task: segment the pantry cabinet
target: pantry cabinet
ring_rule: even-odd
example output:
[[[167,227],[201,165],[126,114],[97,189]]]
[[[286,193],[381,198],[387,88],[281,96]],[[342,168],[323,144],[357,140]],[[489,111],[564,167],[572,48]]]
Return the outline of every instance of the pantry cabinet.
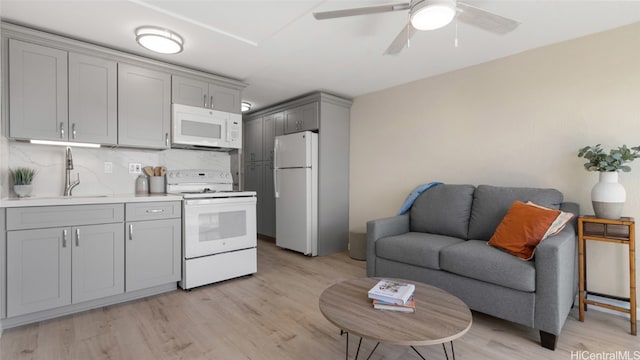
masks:
[[[170,147],[170,142],[171,76],[167,73],[128,64],[120,63],[118,69],[118,117],[119,121],[118,132],[118,141],[120,145],[146,148],[165,149]]]
[[[244,179],[245,189],[258,191],[258,233],[277,238],[275,197],[273,180],[274,140],[279,135],[305,131],[313,131],[318,133],[318,235],[318,255],[325,255],[346,250],[348,242],[349,174],[349,125],[351,101],[346,99],[322,92],[315,92],[245,115],[243,119],[245,134],[245,150],[253,152],[257,148],[263,147],[258,161],[252,160],[250,154],[245,153],[245,168]],[[262,175],[257,175],[255,170],[259,162]]]
[[[56,49],[12,39],[9,40],[9,137],[19,139],[67,140],[68,111],[67,80],[67,52]]]
[[[284,112],[278,112],[273,114],[251,118],[245,121],[244,125],[245,143],[245,190],[257,191],[257,227],[258,233],[275,238],[275,198],[273,173],[274,165],[274,149],[275,137],[284,134]]]
[[[197,79],[180,76],[172,76],[172,102],[174,103],[193,106],[234,113],[241,113],[240,104],[240,90],[238,89],[224,86],[213,83],[204,78]]]

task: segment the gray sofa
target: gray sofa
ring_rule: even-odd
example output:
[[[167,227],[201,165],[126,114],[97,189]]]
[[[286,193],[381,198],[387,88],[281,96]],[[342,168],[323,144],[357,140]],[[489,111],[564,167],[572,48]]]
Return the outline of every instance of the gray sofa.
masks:
[[[541,346],[555,351],[558,336],[573,304],[577,290],[577,251],[576,222],[579,211],[578,204],[563,202],[563,194],[553,189],[544,189],[444,184],[432,188],[420,194],[407,214],[367,222],[367,275],[371,277],[393,277],[422,282],[444,289],[460,298],[473,310],[535,328],[540,332]],[[540,205],[573,213],[574,217],[560,233],[549,237],[539,244],[532,260],[526,261],[486,244],[515,200],[530,201]]]

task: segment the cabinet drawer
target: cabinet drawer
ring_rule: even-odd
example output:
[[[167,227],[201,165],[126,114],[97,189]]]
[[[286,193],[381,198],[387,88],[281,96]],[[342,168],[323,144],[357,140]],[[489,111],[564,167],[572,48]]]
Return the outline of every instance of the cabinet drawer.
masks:
[[[172,201],[168,202],[156,202],[134,203],[126,203],[126,221],[154,220],[172,218],[180,218],[181,216],[182,203],[179,201]]]
[[[74,226],[109,223],[124,222],[124,204],[101,204],[99,205],[70,205],[52,206],[13,208],[7,208],[7,230],[14,230],[44,228],[51,227]]]

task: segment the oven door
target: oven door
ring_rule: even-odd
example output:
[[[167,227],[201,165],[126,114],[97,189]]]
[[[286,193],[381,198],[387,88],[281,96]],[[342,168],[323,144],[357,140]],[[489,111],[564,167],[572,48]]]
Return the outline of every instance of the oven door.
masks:
[[[184,200],[184,254],[187,259],[210,255],[224,252],[251,248],[256,246],[256,197],[231,197],[229,198],[217,198]]]

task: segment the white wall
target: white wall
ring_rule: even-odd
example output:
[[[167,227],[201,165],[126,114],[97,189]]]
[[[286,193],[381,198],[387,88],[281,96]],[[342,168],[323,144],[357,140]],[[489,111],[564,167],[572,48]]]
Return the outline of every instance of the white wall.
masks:
[[[579,203],[583,214],[591,214],[590,190],[597,181],[598,173],[584,171],[582,159],[577,158],[577,150],[583,146],[601,143],[607,148],[621,145],[640,146],[640,23],[622,28],[522,53],[517,55],[355,98],[351,114],[350,229],[364,231],[367,220],[395,215],[407,194],[417,185],[432,181],[449,183],[482,184],[557,188],[564,193],[565,200]],[[623,295],[628,294],[627,247],[590,242],[588,259],[589,271],[589,289]],[[632,173],[621,173],[620,178],[627,191],[627,202],[623,214],[640,220],[640,159],[632,163]]]

